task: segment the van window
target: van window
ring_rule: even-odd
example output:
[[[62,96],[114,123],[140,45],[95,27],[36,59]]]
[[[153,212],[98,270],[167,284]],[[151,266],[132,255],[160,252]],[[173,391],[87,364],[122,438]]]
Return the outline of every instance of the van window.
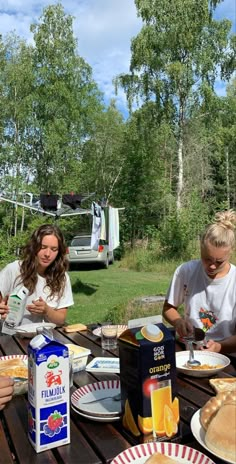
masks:
[[[79,237],[76,237],[72,239],[71,246],[84,246],[89,247],[91,244],[91,236],[84,236]]]

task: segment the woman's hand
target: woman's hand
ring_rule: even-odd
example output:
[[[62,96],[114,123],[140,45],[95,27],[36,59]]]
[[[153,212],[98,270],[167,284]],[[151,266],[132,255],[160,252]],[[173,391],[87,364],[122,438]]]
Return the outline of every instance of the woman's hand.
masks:
[[[1,292],[0,294],[0,319],[6,319],[7,315],[9,311],[9,308],[7,304],[8,299],[8,295],[6,295],[3,299]]]
[[[14,382],[12,378],[10,377],[0,376],[0,410],[2,410],[5,406],[7,402],[8,402],[12,399]]]
[[[27,310],[33,314],[44,317],[46,317],[49,309],[49,307],[42,297],[39,297],[39,299],[35,300],[34,299],[30,305],[27,305]]]
[[[32,303],[33,304],[27,305],[27,310],[33,314],[40,316],[50,322],[54,323],[59,326],[64,324],[67,312],[67,308],[62,308],[58,309],[58,310],[52,307],[48,306],[46,302],[44,301],[42,297],[38,297],[40,298],[37,300],[32,301]]]

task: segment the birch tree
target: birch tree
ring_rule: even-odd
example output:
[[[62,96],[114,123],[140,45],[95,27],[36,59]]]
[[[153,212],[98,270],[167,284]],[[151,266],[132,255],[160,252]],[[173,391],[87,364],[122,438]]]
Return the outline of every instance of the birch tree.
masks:
[[[140,97],[141,102],[151,100],[155,102],[158,111],[169,117],[173,125],[173,132],[177,141],[177,151],[176,155],[178,168],[177,173],[176,202],[177,210],[181,209],[183,203],[184,183],[184,166],[183,157],[185,125],[190,115],[190,108],[204,102],[206,106],[214,93],[214,85],[220,69],[222,78],[229,79],[234,69],[235,59],[232,52],[234,41],[234,37],[230,35],[231,22],[227,20],[216,21],[212,18],[215,7],[222,1],[216,0],[211,2],[204,0],[197,2],[193,0],[135,0],[138,14],[142,18],[143,26],[139,34],[131,42],[131,54],[130,73],[118,76],[116,82],[124,88],[131,107],[135,97]]]

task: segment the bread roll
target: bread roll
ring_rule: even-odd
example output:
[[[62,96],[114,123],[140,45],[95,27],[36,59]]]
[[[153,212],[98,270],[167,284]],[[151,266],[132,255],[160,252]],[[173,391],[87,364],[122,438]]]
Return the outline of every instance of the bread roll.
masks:
[[[206,431],[205,438],[205,442],[209,450],[226,460],[230,460],[236,463],[236,392],[221,392],[216,395],[216,397],[211,398],[201,410],[200,415],[200,420],[201,424]]]
[[[158,452],[156,452],[145,461],[145,464],[171,464],[179,462],[169,457]]]

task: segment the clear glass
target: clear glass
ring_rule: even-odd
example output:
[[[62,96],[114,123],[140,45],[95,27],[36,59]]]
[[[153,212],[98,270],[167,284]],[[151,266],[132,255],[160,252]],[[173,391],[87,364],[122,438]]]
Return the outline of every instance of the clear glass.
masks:
[[[72,387],[73,385],[73,375],[74,371],[73,367],[74,353],[72,350],[69,350],[68,356],[69,358],[69,386]]]
[[[102,349],[110,350],[118,348],[117,347],[117,325],[109,325],[105,324],[101,326],[101,343]]]

